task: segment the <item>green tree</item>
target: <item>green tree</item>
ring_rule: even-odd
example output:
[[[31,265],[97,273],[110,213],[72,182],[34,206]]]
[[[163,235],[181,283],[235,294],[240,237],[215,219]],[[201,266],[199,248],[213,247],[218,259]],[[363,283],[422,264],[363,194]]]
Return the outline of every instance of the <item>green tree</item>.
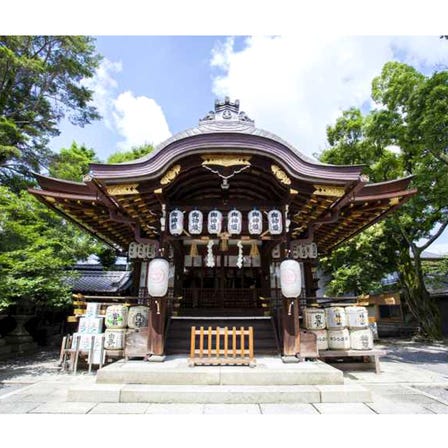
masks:
[[[399,282],[409,309],[419,324],[423,335],[433,338],[440,338],[440,317],[437,305],[431,298],[425,285],[421,257],[423,251],[438,238],[448,225],[448,165],[443,162],[444,146],[434,129],[440,129],[439,125],[444,122],[445,109],[441,106],[437,114],[432,107],[422,108],[422,97],[437,98],[430,103],[435,106],[440,99],[436,92],[445,76],[438,72],[426,77],[408,65],[392,62],[385,65],[380,76],[374,79],[372,85],[372,96],[379,107],[365,116],[358,111],[343,114],[334,127],[328,129],[329,140],[332,146],[322,154],[321,160],[328,163],[342,164],[355,162],[367,164],[366,170],[373,181],[379,181],[413,175],[412,185],[418,189],[418,193],[383,223],[383,246],[386,250],[373,251],[374,257],[379,253],[385,262],[377,264],[380,274],[393,271],[399,272]],[[345,275],[338,270],[350,266],[351,274],[362,276],[370,273],[367,256],[372,257],[371,250],[378,246],[378,242],[373,246],[366,245],[364,256],[354,257],[350,249],[343,249],[354,258],[341,258],[337,251],[327,262],[335,271],[334,279],[339,279],[338,289],[342,289],[341,282]],[[395,152],[387,150],[393,146],[399,151]],[[363,287],[370,288],[374,287],[373,283]],[[357,245],[356,239],[348,245]],[[345,273],[347,279],[351,276]]]
[[[93,76],[101,58],[95,51],[94,39],[84,36],[0,36],[0,184],[15,184],[11,179],[17,176],[29,177],[30,171],[37,171],[47,166],[51,153],[47,145],[50,138],[59,134],[58,125],[61,120],[66,117],[74,124],[82,126],[100,117],[90,102],[93,92],[83,85],[82,80]]]
[[[99,162],[94,150],[88,148],[83,145],[80,146],[74,141],[69,148],[62,148],[59,153],[54,156],[51,161],[49,167],[49,173],[52,177],[81,182],[83,178],[89,171],[89,164],[95,162]]]
[[[107,160],[107,163],[112,164],[122,163],[132,161],[142,157],[148,154],[153,151],[153,146],[148,144],[140,146],[131,148],[131,150],[127,151],[119,151],[111,154]]]
[[[76,260],[86,258],[91,252],[91,238],[73,227],[35,199],[25,191],[17,194],[6,187],[0,185],[0,310],[15,304],[24,299],[28,299],[38,305],[48,307],[61,307],[69,303],[71,299],[71,291],[67,279],[71,276],[67,269],[72,267]]]

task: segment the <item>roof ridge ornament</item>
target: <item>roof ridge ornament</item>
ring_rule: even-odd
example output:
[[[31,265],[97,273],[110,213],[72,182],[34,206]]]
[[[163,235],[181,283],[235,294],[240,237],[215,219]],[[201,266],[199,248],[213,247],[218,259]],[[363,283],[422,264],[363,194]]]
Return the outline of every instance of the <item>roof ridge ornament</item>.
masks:
[[[254,120],[250,119],[245,112],[239,110],[240,105],[239,100],[235,100],[233,103],[227,95],[224,100],[215,99],[215,111],[210,111],[206,116],[199,121],[199,125],[206,124],[211,124],[224,125],[224,123],[229,124],[241,123],[242,122],[247,125],[254,126]]]

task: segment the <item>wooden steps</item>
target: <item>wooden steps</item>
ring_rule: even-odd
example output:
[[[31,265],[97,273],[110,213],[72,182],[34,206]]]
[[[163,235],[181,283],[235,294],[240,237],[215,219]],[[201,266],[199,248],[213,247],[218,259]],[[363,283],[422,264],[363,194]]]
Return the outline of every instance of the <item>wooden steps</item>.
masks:
[[[201,327],[207,328],[210,327],[214,328],[218,327],[223,328],[227,327],[231,329],[235,326],[238,330],[242,327],[246,328],[253,327],[254,343],[254,350],[255,356],[260,355],[278,355],[280,352],[277,342],[272,321],[270,317],[255,316],[249,317],[239,317],[235,316],[219,317],[198,317],[200,316],[190,317],[185,316],[181,317],[172,317],[168,325],[166,344],[165,350],[167,355],[180,354],[188,355],[190,352],[191,328],[195,326],[197,330]]]

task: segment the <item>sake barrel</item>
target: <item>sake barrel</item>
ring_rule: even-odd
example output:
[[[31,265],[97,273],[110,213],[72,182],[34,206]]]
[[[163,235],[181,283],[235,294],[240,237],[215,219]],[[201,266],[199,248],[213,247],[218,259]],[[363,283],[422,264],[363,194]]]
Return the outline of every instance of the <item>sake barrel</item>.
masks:
[[[280,282],[282,294],[287,298],[296,298],[300,295],[301,291],[301,268],[299,263],[294,260],[289,259],[283,261],[280,265]]]
[[[332,330],[342,329],[346,327],[346,318],[345,309],[342,307],[330,307],[325,309],[326,317],[326,321],[327,329]]]
[[[312,330],[321,330],[326,328],[326,323],[325,310],[320,308],[307,307],[304,311],[304,324],[305,328]]]
[[[368,313],[366,307],[356,306],[349,306],[345,308],[347,324],[348,329],[363,328],[367,328],[369,323],[368,318]]]
[[[126,328],[128,320],[128,310],[127,306],[121,305],[112,305],[107,307],[106,311],[105,322],[106,327],[112,329],[117,329]]]
[[[328,346],[330,350],[347,350],[351,347],[349,330],[345,328],[344,329],[334,330],[328,330]]]
[[[166,295],[168,289],[169,277],[169,263],[167,259],[161,258],[155,258],[149,262],[147,284],[149,295],[153,297],[162,297]]]
[[[319,329],[321,330],[309,330],[310,332],[315,334],[316,335],[317,345],[318,350],[328,350],[329,346],[328,345],[328,335],[327,330],[323,329]]]
[[[125,334],[126,330],[122,329],[106,329],[105,334],[104,345],[105,349],[110,350],[117,350],[124,349],[125,345]]]
[[[101,305],[100,303],[96,303],[90,302],[92,303],[87,303],[85,317],[97,317],[100,313],[100,309]]]
[[[358,329],[350,330],[350,344],[352,349],[357,350],[369,350],[373,349],[373,336],[372,332],[370,328],[366,328],[364,329]]]
[[[136,305],[138,306],[133,306],[129,308],[128,317],[128,327],[133,329],[137,329],[149,326],[148,325],[148,319],[149,307],[141,305]]]

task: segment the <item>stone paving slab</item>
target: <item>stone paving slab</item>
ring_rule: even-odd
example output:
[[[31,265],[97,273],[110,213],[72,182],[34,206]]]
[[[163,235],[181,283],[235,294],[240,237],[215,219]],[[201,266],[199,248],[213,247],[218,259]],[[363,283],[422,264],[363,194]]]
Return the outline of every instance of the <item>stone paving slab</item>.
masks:
[[[38,407],[44,403],[40,402],[17,402],[9,401],[5,402],[1,401],[0,404],[0,414],[22,414],[27,413]]]
[[[364,403],[314,403],[313,406],[317,409],[320,414],[375,414],[375,412],[371,409]]]
[[[434,403],[430,404],[427,404],[423,405],[424,408],[429,410],[437,414],[448,414],[448,406],[444,404],[440,403]]]
[[[258,404],[254,404],[205,404],[203,410],[203,414],[261,414],[261,410]]]
[[[320,414],[317,410],[312,404],[300,403],[286,403],[284,404],[260,404],[261,412],[263,414],[316,414]]]
[[[153,403],[148,405],[145,414],[202,414],[204,410],[204,404],[173,404],[157,403]]]
[[[362,386],[353,384],[347,385],[320,385],[316,386],[320,393],[320,398],[319,402],[327,403],[334,402],[340,403],[351,402],[368,402],[372,400],[371,392]]]
[[[98,403],[94,408],[89,411],[89,414],[144,414],[146,411],[149,405],[145,403]]]
[[[120,394],[124,385],[120,384],[94,384],[90,385],[77,385],[73,386],[68,389],[67,398],[68,401],[79,402],[92,402],[90,401],[99,402],[120,402]]]
[[[369,403],[368,406],[378,414],[435,414],[431,410],[421,405],[413,403],[399,403],[383,400],[385,401]]]
[[[98,403],[94,402],[64,402],[62,403],[46,403],[41,405],[30,411],[30,413],[51,414],[86,414]]]

